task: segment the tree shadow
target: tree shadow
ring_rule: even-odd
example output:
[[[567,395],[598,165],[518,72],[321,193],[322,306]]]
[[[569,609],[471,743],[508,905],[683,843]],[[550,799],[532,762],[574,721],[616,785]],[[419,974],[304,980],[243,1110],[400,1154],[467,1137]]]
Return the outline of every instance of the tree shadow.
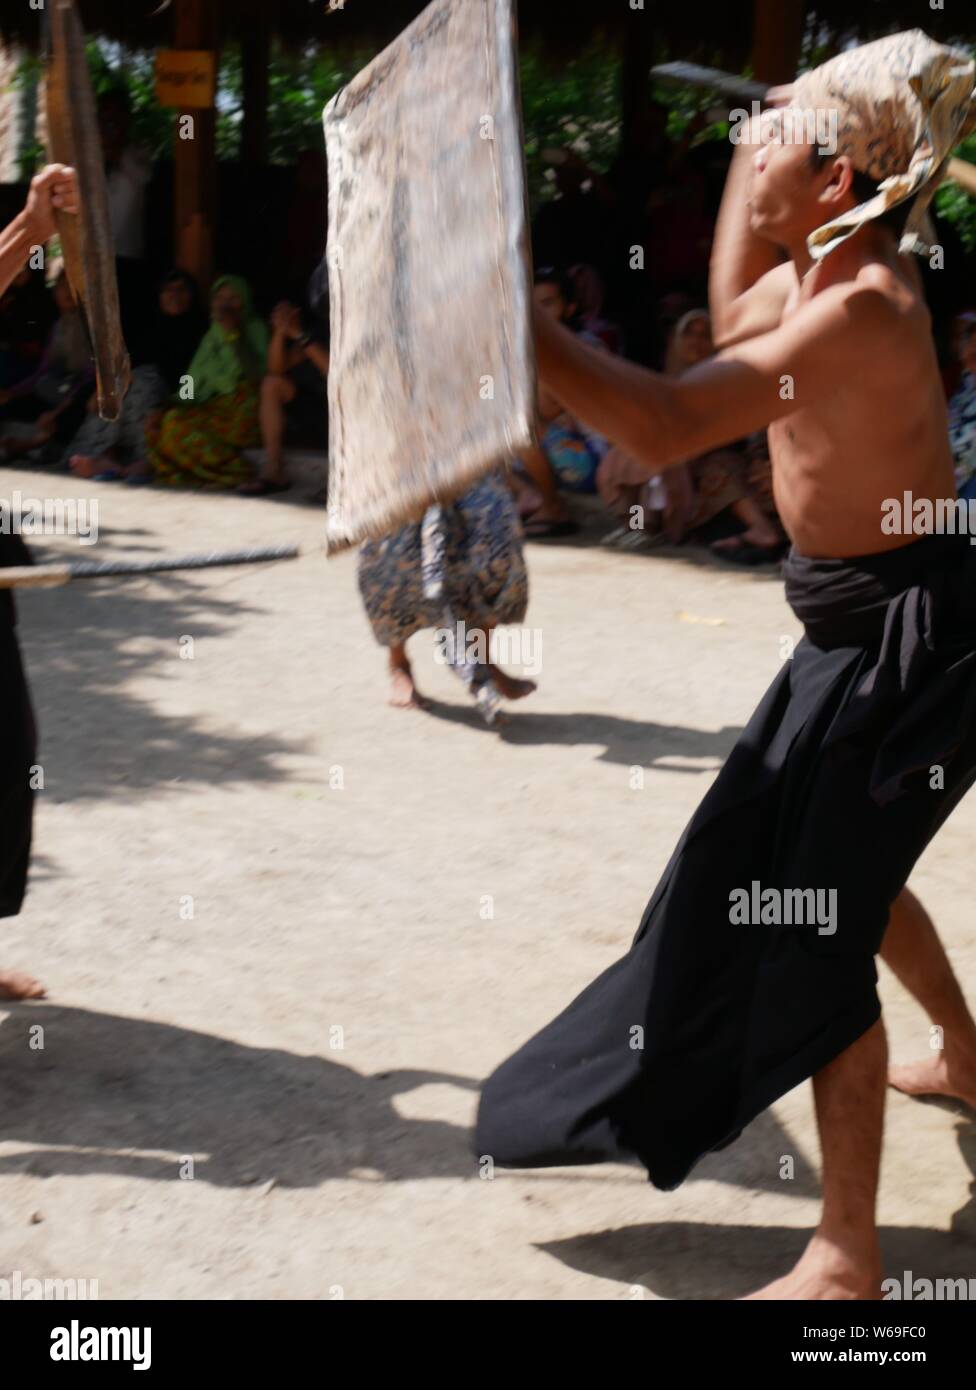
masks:
[[[662,1299],[738,1299],[786,1273],[797,1260],[813,1231],[790,1227],[713,1224],[681,1221],[648,1223],[615,1230],[607,1230],[543,1244],[538,1247],[580,1272],[642,1287]],[[915,1226],[882,1226],[880,1236],[885,1275],[902,1283],[906,1270],[912,1279],[945,1280],[972,1279],[976,1268],[976,1183],[971,1184],[968,1199],[953,1217],[949,1231]],[[966,1163],[976,1178],[976,1125],[963,1123],[955,1131]]]
[[[261,608],[194,582],[177,572],[153,576],[151,588],[138,579],[80,580],[54,591],[24,591],[18,595],[19,631],[40,732],[40,761],[46,772],[46,792],[59,801],[78,801],[182,785],[249,784],[287,779],[285,759],[304,752],[307,746],[271,732],[256,736],[230,727],[214,728],[212,707],[206,718],[167,715],[133,692],[132,677],[174,674],[181,634],[191,633],[195,641],[220,638]],[[99,558],[114,558],[116,553],[155,552],[159,547],[133,542],[139,531],[118,532],[119,552],[99,544]],[[39,563],[65,554],[34,551]]]
[[[195,1178],[222,1187],[241,1187],[271,1180],[281,1187],[303,1188],[368,1169],[388,1181],[435,1177],[477,1177],[477,1165],[466,1129],[446,1122],[407,1119],[396,1112],[394,1097],[426,1084],[441,1083],[476,1090],[475,1080],[439,1072],[403,1071],[363,1075],[341,1060],[342,1050],[329,1057],[297,1055],[284,1050],[248,1046],[176,1026],[49,1004],[4,1004],[7,1015],[0,1024],[0,1140],[32,1147],[0,1158],[0,1173],[25,1171],[36,1175],[106,1173],[160,1180],[175,1180],[183,1155],[195,1158]]]

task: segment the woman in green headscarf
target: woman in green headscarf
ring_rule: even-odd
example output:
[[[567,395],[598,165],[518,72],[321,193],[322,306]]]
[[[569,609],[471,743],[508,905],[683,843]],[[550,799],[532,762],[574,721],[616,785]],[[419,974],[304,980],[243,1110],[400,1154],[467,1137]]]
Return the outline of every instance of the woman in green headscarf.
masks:
[[[242,450],[261,445],[258,413],[260,381],[266,370],[268,335],[265,324],[254,312],[250,288],[241,277],[223,276],[214,283],[210,299],[211,323],[188,368],[186,383],[179,390],[183,402],[167,410],[156,428],[147,431],[147,457],[156,480],[164,484],[217,487],[232,487],[248,479],[252,470],[242,457]]]

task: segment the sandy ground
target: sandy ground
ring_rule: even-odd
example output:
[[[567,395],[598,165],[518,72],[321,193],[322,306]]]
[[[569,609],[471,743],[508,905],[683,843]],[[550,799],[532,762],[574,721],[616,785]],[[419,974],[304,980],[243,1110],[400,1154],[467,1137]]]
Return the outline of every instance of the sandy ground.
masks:
[[[719,1298],[739,1295],[785,1270],[817,1216],[817,1154],[809,1085],[794,1091],[674,1194],[657,1193],[636,1169],[613,1166],[480,1176],[468,1140],[480,1079],[625,949],[674,842],[780,661],[781,637],[798,632],[775,579],[687,560],[532,546],[530,625],[544,641],[539,691],[498,734],[480,728],[425,634],[411,644],[419,681],[436,700],[429,714],[387,709],[383,665],[358,603],[352,556],[142,580],[104,581],[23,597],[20,620],[41,728],[45,788],[39,799],[31,890],[21,918],[2,923],[2,961],[40,974],[51,992],[47,1004],[0,1006],[0,1275],[97,1279],[102,1298]],[[976,1277],[976,1131],[949,1109],[891,1097],[880,1213],[888,1274]],[[78,485],[100,504],[98,556],[321,539],[322,513],[307,506]],[[968,798],[921,863],[912,882],[937,916],[963,978],[976,974],[971,885],[976,799]],[[884,971],[882,987],[894,1056],[925,1054],[929,1023]],[[5,490],[53,496],[62,480],[4,471]],[[51,555],[80,552],[73,540],[56,538],[36,547]],[[795,1157],[795,1178],[780,1178],[782,1155]]]

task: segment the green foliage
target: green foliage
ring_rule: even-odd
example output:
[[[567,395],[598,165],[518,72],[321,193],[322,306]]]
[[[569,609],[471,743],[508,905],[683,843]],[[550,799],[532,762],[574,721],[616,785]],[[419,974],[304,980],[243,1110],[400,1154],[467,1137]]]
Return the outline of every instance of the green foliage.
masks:
[[[310,48],[293,55],[279,48],[274,51],[269,78],[269,159],[274,164],[291,164],[302,148],[322,146],[322,112],[325,105],[369,59],[368,54],[340,63],[327,53]],[[217,135],[218,158],[240,159],[243,110],[243,76],[240,50],[230,48],[223,53],[220,66]]]
[[[548,148],[572,148],[592,169],[605,174],[613,159],[619,136],[620,95],[619,90],[619,64],[601,48],[594,45],[556,71],[542,59],[539,49],[528,45],[520,56],[521,90],[528,184],[533,203],[545,198],[553,186],[542,151]]]
[[[89,40],[86,49],[96,100],[105,92],[122,88],[127,92],[132,110],[131,142],[145,149],[153,161],[171,156],[177,112],[157,105],[155,93],[155,59],[153,54],[145,52],[112,53],[116,46],[103,44],[96,40]],[[121,57],[122,61],[113,61],[113,57]]]
[[[936,211],[953,224],[968,252],[976,252],[976,199],[952,181],[942,186],[936,196],[935,203]],[[957,156],[976,165],[976,134],[963,141],[955,152]]]
[[[616,154],[620,131],[621,65],[617,56],[596,42],[556,69],[536,42],[523,45],[520,64],[526,162],[532,207],[554,193],[554,173],[542,153],[549,148],[571,148],[595,171],[606,174]],[[368,52],[342,60],[312,46],[294,54],[275,46],[269,77],[269,158],[273,164],[292,164],[301,148],[322,147],[322,107],[370,59]],[[90,40],[87,49],[96,95],[119,85],[126,88],[133,108],[133,141],[146,149],[153,160],[171,158],[177,112],[156,105],[154,54],[128,51],[100,40]],[[218,81],[216,133],[218,159],[240,159],[243,110],[243,79],[240,49],[231,46],[221,54]],[[694,122],[694,143],[726,137],[727,123],[705,123],[704,114],[715,99],[707,91],[669,86],[655,87],[654,97],[669,107],[669,135],[680,140]],[[937,193],[935,208],[955,226],[968,250],[976,251],[976,200],[950,182]],[[42,70],[39,58],[24,57],[15,80],[24,87],[37,82]],[[23,153],[22,176],[27,177],[44,155],[36,143]],[[976,163],[975,135],[961,145],[956,154]],[[805,56],[805,66],[824,57],[811,46]]]

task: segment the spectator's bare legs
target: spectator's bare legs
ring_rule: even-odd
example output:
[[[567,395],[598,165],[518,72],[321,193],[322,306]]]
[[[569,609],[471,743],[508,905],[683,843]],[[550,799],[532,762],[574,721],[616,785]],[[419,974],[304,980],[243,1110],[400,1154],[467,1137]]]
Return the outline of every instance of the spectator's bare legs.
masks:
[[[411,666],[407,656],[405,644],[395,644],[388,649],[388,661],[391,678],[391,686],[389,702],[392,706],[399,708],[423,708],[425,703],[414,683]]]
[[[296,386],[286,375],[269,374],[264,377],[261,384],[259,415],[261,433],[267,461],[266,467],[261,476],[264,481],[280,483],[285,481],[283,452],[285,429],[285,408],[296,396]]]
[[[875,1218],[884,1111],[887,1046],[883,1024],[880,1020],[814,1077],[814,1091],[822,1154],[823,1207],[820,1223],[794,1270],[750,1297],[775,1300],[841,1300],[880,1299],[882,1273]]]
[[[746,545],[772,550],[780,546],[783,542],[782,534],[762,510],[754,498],[747,497],[732,504],[730,510],[745,527],[745,531],[738,535],[714,542],[712,548],[716,553],[732,552]]]
[[[936,1094],[961,1099],[976,1109],[976,1025],[929,914],[906,887],[893,902],[881,951],[882,959],[925,1010],[933,1024],[941,1028],[942,1050],[933,1050],[928,1058],[911,1064],[889,1068],[890,1085],[910,1095]]]
[[[744,524],[746,529],[741,539],[749,543],[767,547],[774,547],[782,543],[782,534],[765,514],[755,500],[749,497],[734,503],[731,509],[736,518]]]
[[[539,447],[531,447],[520,452],[519,456],[536,490],[541,498],[541,505],[531,511],[531,521],[562,521],[568,519],[568,511],[564,501],[558,491],[555,474],[544,452]]]

